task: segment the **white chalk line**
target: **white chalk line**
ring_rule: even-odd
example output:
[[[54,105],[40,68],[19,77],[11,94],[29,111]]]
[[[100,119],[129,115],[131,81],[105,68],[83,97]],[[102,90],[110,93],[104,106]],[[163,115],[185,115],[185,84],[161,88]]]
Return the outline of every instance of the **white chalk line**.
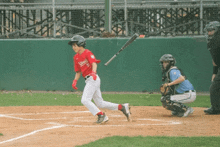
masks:
[[[146,121],[150,121],[163,122],[164,124],[164,121],[167,125],[167,123],[170,124],[183,124],[181,122],[171,121],[164,120],[160,119],[162,120],[158,119],[151,119],[143,118],[141,119],[136,119],[134,120]],[[73,120],[68,122],[68,123],[83,122],[94,122],[90,119],[91,120],[85,119],[83,119],[88,117],[74,117]],[[118,121],[122,121],[126,122],[128,120],[126,119],[122,120],[116,120]]]
[[[21,120],[30,120],[28,121],[35,120],[48,120],[63,119],[67,119],[67,117],[55,118],[38,119],[31,119],[19,117],[15,117],[11,115],[34,115],[45,114],[49,115],[50,114],[57,114],[59,113],[53,112],[51,113],[37,113],[37,114],[35,113],[21,114],[22,113],[18,114],[19,113],[15,114],[10,114],[4,115],[6,114],[0,114],[0,117],[4,117],[9,118]],[[61,112],[58,114],[67,114],[82,113],[89,113],[87,112],[91,113],[88,111],[77,111],[75,112]],[[121,117],[121,115],[110,115],[108,116],[115,117]],[[81,119],[85,117],[83,117],[73,117],[73,119]]]
[[[83,128],[81,127],[85,128],[83,127],[89,128],[93,128],[108,127],[130,127],[145,126],[162,126],[173,125],[182,124],[180,123],[176,123],[178,122],[174,123],[170,124],[172,123],[168,124],[169,123],[154,124],[140,124],[126,125],[105,125],[107,124],[99,125],[66,125],[70,127],[74,127]]]
[[[9,115],[39,115],[46,114],[44,115],[53,114],[69,114],[82,113],[92,113],[89,111],[73,111],[69,112],[49,112],[35,113],[18,113],[6,114]]]
[[[26,118],[16,117],[5,115],[0,115],[0,117],[4,117],[9,118],[21,120],[50,120],[63,119],[68,119],[66,117],[58,118],[54,118],[40,119],[30,119]]]
[[[125,127],[146,126],[154,125],[158,126],[158,125],[162,126],[169,125],[173,125],[182,124],[182,122],[170,121],[166,121],[158,119],[152,119],[144,118],[140,119],[136,119],[138,120],[147,121],[145,120],[156,121],[161,121],[164,123],[156,124],[135,124],[127,125],[129,124],[123,125],[106,125],[108,124],[100,125],[71,125],[61,124],[53,122],[46,123],[49,124],[56,125],[54,126],[38,130],[33,131],[27,134],[14,138],[0,142],[0,144],[1,144],[14,141],[28,136],[33,135],[40,132],[54,129],[66,127],[84,127],[91,128],[98,127],[96,128],[105,127]],[[9,116],[7,115],[21,115],[19,114],[8,114],[6,115],[0,114],[0,117],[5,117],[14,119],[25,120],[42,120],[44,119],[29,119],[17,117]],[[74,111],[72,112],[59,112],[57,113],[86,113],[90,111]],[[55,119],[66,119],[66,117],[62,117],[64,118],[48,118],[44,120],[48,120],[50,119],[52,120]],[[51,113],[37,113],[38,114],[56,114],[57,112],[49,112]],[[22,114],[25,115],[36,115],[36,113],[28,113],[29,114]],[[77,119],[82,119],[86,117],[77,117],[76,121],[78,121]],[[120,117],[120,115],[111,115],[114,117]],[[84,120],[84,122],[92,122],[89,120]]]
[[[55,126],[42,129],[33,131],[33,132],[27,134],[14,138],[0,142],[0,144],[1,144],[14,141],[28,136],[36,134],[36,133],[48,130],[57,129],[58,128],[67,127],[65,125],[61,125],[59,126]]]
[[[176,122],[168,121],[173,123],[169,123],[155,124],[143,124],[127,125],[104,125],[106,124],[102,125],[71,125],[61,124],[53,122],[46,123],[48,124],[52,124],[57,126],[54,126],[38,130],[33,131],[27,134],[14,138],[4,141],[0,142],[0,144],[1,144],[14,141],[22,138],[27,137],[31,135],[33,135],[39,132],[55,129],[60,128],[66,127],[70,127],[85,128],[85,127],[88,128],[93,128],[97,127],[95,128],[106,127],[126,127],[130,126],[129,127],[133,126],[133,127],[137,126],[141,126],[160,125],[160,126],[163,125],[163,126],[170,125],[174,125],[181,124],[181,122]],[[150,119],[145,119],[148,120],[152,120]]]

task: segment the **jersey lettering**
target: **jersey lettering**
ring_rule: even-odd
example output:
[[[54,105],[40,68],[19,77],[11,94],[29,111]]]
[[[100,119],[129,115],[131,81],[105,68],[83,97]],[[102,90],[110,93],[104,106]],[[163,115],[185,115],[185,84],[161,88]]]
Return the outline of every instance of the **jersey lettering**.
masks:
[[[81,54],[76,54],[74,57],[74,67],[76,72],[82,72],[82,76],[84,77],[88,75],[92,72],[92,63],[99,63],[100,61],[101,60],[97,60],[91,51],[87,49],[85,49],[85,51]]]
[[[81,66],[79,67],[84,67],[82,66],[87,65],[88,68],[90,65],[87,59],[86,59],[83,61],[77,63]]]

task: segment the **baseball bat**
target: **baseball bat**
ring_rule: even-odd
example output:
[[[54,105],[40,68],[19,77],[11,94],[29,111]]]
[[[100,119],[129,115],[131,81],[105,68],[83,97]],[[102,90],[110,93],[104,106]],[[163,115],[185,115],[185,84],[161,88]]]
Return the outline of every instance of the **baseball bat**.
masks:
[[[122,46],[122,47],[109,61],[104,64],[106,67],[120,52],[122,51],[136,39],[139,35],[136,33]]]

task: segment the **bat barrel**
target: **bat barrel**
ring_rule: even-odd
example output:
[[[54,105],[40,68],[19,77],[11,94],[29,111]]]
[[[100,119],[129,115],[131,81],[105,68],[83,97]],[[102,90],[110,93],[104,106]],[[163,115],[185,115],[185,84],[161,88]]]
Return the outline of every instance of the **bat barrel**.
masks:
[[[129,45],[139,36],[136,32],[122,47],[109,61],[104,64],[106,67],[117,55]]]

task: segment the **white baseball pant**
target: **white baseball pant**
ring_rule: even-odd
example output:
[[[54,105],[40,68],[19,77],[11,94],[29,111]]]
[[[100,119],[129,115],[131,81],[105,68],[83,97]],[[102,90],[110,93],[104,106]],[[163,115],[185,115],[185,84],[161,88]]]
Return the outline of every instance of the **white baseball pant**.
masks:
[[[94,81],[92,76],[91,76],[85,80],[86,85],[85,86],[83,91],[82,100],[81,98],[81,103],[88,108],[91,113],[95,116],[101,110],[98,108],[103,108],[113,110],[118,110],[118,106],[119,104],[108,102],[103,100],[100,88],[101,81],[98,75],[97,74],[97,79],[95,80]],[[92,98],[94,100],[95,104],[92,102]]]
[[[185,104],[186,103],[190,103],[194,101],[195,101],[196,97],[196,92],[192,92],[191,89],[189,92],[181,94],[173,95],[171,95],[170,99],[171,101]]]

